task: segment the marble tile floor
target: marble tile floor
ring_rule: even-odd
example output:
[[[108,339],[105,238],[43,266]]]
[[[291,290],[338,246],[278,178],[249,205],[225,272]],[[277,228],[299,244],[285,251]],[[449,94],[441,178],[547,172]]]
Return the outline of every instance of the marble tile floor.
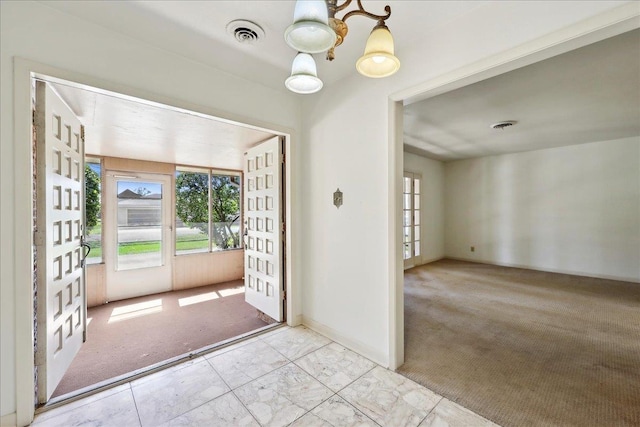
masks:
[[[384,368],[301,325],[295,328],[283,327],[224,348],[181,364],[37,415],[32,426],[108,426],[119,427],[142,426],[294,426],[298,427],[317,426],[467,426],[480,427],[497,425],[402,376]]]

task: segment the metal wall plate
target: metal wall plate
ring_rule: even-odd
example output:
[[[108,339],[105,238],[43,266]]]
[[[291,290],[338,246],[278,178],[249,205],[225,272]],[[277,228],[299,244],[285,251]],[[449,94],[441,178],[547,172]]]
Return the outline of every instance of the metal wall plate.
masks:
[[[343,194],[340,190],[339,187],[333,194],[333,203],[338,209],[343,203]]]

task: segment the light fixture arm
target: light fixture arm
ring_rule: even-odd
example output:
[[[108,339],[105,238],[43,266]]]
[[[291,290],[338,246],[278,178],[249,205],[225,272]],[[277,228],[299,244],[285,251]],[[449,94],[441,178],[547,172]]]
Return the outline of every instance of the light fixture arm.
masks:
[[[331,61],[335,58],[334,49],[342,43],[348,32],[348,28],[345,22],[348,18],[356,15],[363,16],[378,21],[378,25],[384,25],[385,21],[391,16],[391,9],[389,5],[385,5],[385,15],[376,15],[365,10],[361,0],[357,0],[357,9],[348,12],[341,18],[337,18],[336,13],[345,9],[351,4],[353,0],[345,0],[342,4],[338,5],[338,0],[325,0],[327,5],[329,21],[329,24],[335,32],[337,36],[335,45],[328,50],[327,53],[326,59]]]
[[[386,5],[385,8],[386,15],[377,15],[366,11],[362,5],[361,0],[357,0],[358,9],[347,12],[341,19],[344,23],[349,18],[356,15],[365,16],[371,19],[379,21],[385,21],[390,17],[391,13],[391,9],[389,5]],[[345,3],[337,8],[336,11],[342,10],[350,4],[353,0],[346,0]],[[329,11],[329,17],[335,17],[331,15]],[[334,0],[329,0],[327,1],[331,2]]]

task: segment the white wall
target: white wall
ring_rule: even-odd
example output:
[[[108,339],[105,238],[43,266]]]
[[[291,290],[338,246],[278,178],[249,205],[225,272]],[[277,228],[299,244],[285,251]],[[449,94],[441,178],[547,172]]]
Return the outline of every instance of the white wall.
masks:
[[[384,80],[367,79],[354,72],[352,76],[337,83],[327,84],[319,94],[306,98],[303,107],[303,147],[302,160],[305,169],[302,179],[304,238],[302,242],[303,321],[385,365],[393,363],[390,347],[390,278],[392,274],[389,231],[390,215],[388,210],[390,181],[395,180],[390,162],[388,102],[390,95],[517,46],[619,5],[605,2],[493,2],[484,5],[441,27],[427,30],[424,37],[412,44],[411,50],[396,50],[403,66],[396,75]],[[338,210],[331,204],[331,195],[338,186],[344,193],[344,205]],[[388,24],[393,28],[393,17]],[[395,309],[403,303],[399,300]]]
[[[404,171],[420,174],[422,178],[420,198],[421,214],[420,240],[421,244],[421,264],[430,262],[444,257],[445,238],[444,225],[444,163],[410,153],[404,152]]]
[[[445,214],[446,256],[504,265],[520,266],[541,270],[633,281],[640,281],[640,137],[593,143],[521,153],[450,162],[445,164]],[[475,252],[470,252],[470,246],[475,246]]]
[[[16,279],[25,275],[14,270],[16,259],[16,241],[14,232],[17,224],[24,224],[24,219],[14,217],[14,202],[29,209],[31,195],[27,183],[15,181],[14,159],[13,68],[13,57],[18,56],[65,70],[70,70],[119,87],[133,88],[135,92],[152,94],[158,99],[176,99],[184,105],[198,106],[206,112],[224,112],[227,118],[245,118],[254,124],[274,124],[280,129],[291,129],[298,137],[300,118],[299,98],[282,91],[276,91],[186,59],[50,8],[42,3],[1,1],[0,6],[1,23],[0,27],[1,59],[0,63],[1,97],[0,139],[1,143],[1,214],[0,261],[1,265],[0,306],[0,379],[0,417],[16,412],[16,313],[20,308],[15,307],[16,289],[32,286],[29,282]],[[294,212],[300,202],[294,192]],[[33,354],[19,354],[21,358],[31,359]]]

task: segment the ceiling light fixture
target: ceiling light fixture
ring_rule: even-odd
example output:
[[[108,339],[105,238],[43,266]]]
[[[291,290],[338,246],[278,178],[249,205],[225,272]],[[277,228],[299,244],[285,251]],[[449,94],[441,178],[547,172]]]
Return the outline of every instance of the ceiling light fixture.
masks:
[[[380,78],[392,75],[400,68],[400,62],[394,54],[393,38],[385,22],[392,15],[390,6],[385,6],[385,15],[372,14],[364,9],[361,0],[357,0],[357,9],[346,12],[341,18],[337,18],[336,14],[344,10],[351,4],[353,0],[346,0],[339,6],[337,0],[297,0],[294,13],[294,23],[285,30],[285,39],[288,45],[299,52],[295,59],[292,68],[292,75],[284,82],[287,88],[297,93],[313,93],[319,91],[322,87],[322,82],[317,76],[315,63],[310,55],[327,51],[326,59],[332,61],[335,57],[334,49],[342,43],[348,32],[348,28],[345,22],[348,18],[357,15],[364,16],[377,21],[367,41],[363,56],[356,61],[356,68],[362,75],[373,78]],[[300,92],[296,85],[301,75],[310,76],[317,80],[314,85],[315,90]],[[309,57],[313,65],[313,73],[296,73],[296,63],[301,54],[306,54],[304,62],[309,64]]]

